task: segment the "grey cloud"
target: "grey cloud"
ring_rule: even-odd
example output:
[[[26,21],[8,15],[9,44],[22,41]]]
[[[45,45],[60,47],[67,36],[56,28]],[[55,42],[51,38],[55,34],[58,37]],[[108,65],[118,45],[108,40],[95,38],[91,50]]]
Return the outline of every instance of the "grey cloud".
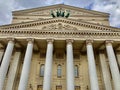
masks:
[[[12,18],[12,11],[14,10],[18,10],[32,8],[46,6],[55,4],[59,4],[64,2],[64,4],[75,6],[79,7],[86,8],[86,7],[90,9],[104,12],[110,13],[110,21],[112,26],[120,26],[120,1],[118,0],[73,0],[75,1],[71,0],[0,0],[0,25],[7,24],[9,24],[11,22]]]
[[[94,10],[103,12],[110,13],[110,19],[109,17],[110,21],[110,25],[116,27],[120,26],[120,3],[119,5],[120,1],[116,0],[95,0],[94,4],[95,2],[94,6],[93,4],[92,10]]]

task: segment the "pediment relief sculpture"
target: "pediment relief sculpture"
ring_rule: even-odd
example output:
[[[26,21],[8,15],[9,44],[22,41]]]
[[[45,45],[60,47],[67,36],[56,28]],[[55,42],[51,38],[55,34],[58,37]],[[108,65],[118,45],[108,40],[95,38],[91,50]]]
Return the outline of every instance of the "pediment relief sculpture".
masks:
[[[42,27],[42,30],[79,30],[77,28],[69,25],[64,25],[61,23],[57,23],[59,24],[53,24],[46,26]]]

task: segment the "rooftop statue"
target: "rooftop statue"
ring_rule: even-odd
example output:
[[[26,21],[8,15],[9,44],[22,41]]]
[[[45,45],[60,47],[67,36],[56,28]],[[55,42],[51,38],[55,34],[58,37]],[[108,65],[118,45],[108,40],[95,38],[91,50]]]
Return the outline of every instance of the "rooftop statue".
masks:
[[[70,10],[64,10],[58,9],[55,11],[51,10],[51,15],[53,18],[58,17],[63,17],[68,18],[70,15]]]

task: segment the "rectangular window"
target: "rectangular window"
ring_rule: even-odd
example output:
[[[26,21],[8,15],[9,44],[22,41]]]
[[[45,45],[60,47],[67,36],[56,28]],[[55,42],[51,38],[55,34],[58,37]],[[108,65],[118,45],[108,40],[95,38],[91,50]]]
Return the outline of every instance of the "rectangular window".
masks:
[[[74,53],[74,59],[80,59],[80,53]]]
[[[37,90],[43,90],[43,85],[38,85],[37,88]]]
[[[75,90],[80,90],[80,86],[75,86]]]
[[[44,52],[40,53],[40,57],[43,58],[47,57],[46,56],[46,54],[47,53]]]
[[[56,86],[56,90],[62,90],[62,86],[60,85],[58,86]]]
[[[57,52],[56,55],[56,59],[64,59],[64,53],[60,52]]]

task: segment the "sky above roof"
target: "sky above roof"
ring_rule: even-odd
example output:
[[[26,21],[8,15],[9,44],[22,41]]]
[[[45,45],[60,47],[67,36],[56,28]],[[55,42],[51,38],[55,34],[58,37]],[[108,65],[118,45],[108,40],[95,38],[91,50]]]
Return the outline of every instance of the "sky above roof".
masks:
[[[62,4],[74,6],[87,9],[94,10],[102,12],[109,13],[110,15],[109,22],[110,20],[110,25],[114,27],[119,27],[120,29],[120,0],[0,0],[0,25],[10,24],[12,20],[12,11],[26,9],[34,8],[39,7],[53,5],[58,4]]]

